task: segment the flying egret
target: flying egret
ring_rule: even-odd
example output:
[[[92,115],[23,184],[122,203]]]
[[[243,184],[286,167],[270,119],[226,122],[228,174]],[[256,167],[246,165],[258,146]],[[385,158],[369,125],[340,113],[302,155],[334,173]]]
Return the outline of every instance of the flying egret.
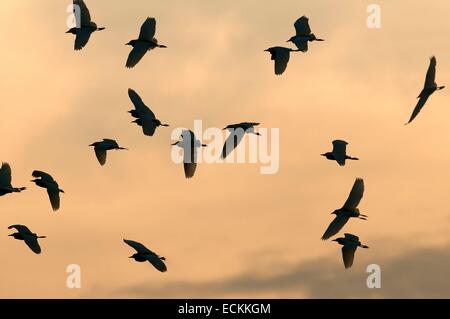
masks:
[[[142,59],[146,52],[153,49],[157,47],[162,48],[166,48],[166,45],[158,45],[158,40],[154,37],[155,33],[156,25],[156,19],[148,17],[141,27],[140,32],[138,39],[132,40],[125,45],[131,45],[133,48],[128,57],[126,64],[126,68],[132,68]]]
[[[102,166],[106,163],[107,153],[108,150],[129,150],[126,148],[120,147],[116,141],[112,139],[109,139],[105,138],[101,141],[92,143],[88,146],[93,146],[97,158],[99,162]]]
[[[352,160],[359,160],[359,159],[355,157],[351,157],[346,154],[346,146],[349,144],[345,141],[341,140],[335,140],[331,143],[333,144],[333,148],[332,152],[328,152],[320,155],[325,157],[329,160],[334,160],[341,166],[345,166],[345,163],[347,159]]]
[[[409,120],[405,125],[411,123],[419,113],[424,106],[428,99],[436,90],[440,90],[446,87],[444,86],[437,86],[435,81],[436,67],[436,59],[434,55],[430,59],[430,63],[427,71],[423,89],[417,98],[420,100],[418,101]]]
[[[123,239],[124,242],[136,250],[138,252],[128,258],[132,258],[138,262],[144,262],[149,261],[155,268],[161,272],[166,272],[167,268],[164,262],[166,257],[161,257],[156,254],[147,248],[142,244],[131,240]]]
[[[58,184],[53,178],[50,174],[40,171],[36,170],[32,172],[32,176],[36,178],[30,181],[33,182],[39,187],[46,188],[53,210],[56,211],[60,208],[60,197],[59,192],[64,193],[63,189],[60,189]]]
[[[290,57],[290,52],[295,52],[300,50],[296,50],[289,48],[277,46],[276,47],[272,47],[265,50],[271,54],[271,60],[274,60],[274,64],[275,74],[277,75],[281,75],[286,70]]]
[[[135,123],[143,128],[143,133],[148,136],[153,136],[157,127],[161,126],[168,127],[168,124],[162,124],[160,120],[155,118],[155,114],[151,111],[149,107],[146,106],[139,95],[132,89],[128,89],[128,94],[135,108],[134,110],[127,111],[136,119],[131,123]]]
[[[193,177],[195,173],[197,165],[197,148],[202,147],[206,147],[207,145],[202,143],[196,139],[194,132],[190,130],[183,130],[181,136],[181,140],[180,140],[170,145],[177,146],[183,149],[183,160],[185,176],[188,179]]]
[[[359,241],[359,237],[352,234],[346,233],[343,235],[346,236],[332,240],[338,242],[339,244],[343,246],[342,249],[342,254],[344,265],[346,269],[350,268],[353,265],[354,257],[356,250],[359,247],[367,249],[369,248],[368,246],[364,245]]]
[[[39,254],[41,253],[41,249],[38,242],[38,239],[42,238],[46,238],[46,236],[39,236],[36,234],[31,232],[26,226],[22,225],[12,225],[7,228],[11,229],[15,228],[18,232],[8,235],[13,237],[18,240],[23,240],[26,244],[34,253]]]
[[[26,189],[26,187],[22,187],[16,188],[11,185],[12,178],[10,165],[7,163],[2,163],[2,165],[0,169],[0,196],[11,193],[16,192],[20,192]]]
[[[347,199],[342,208],[338,209],[331,213],[337,216],[334,219],[330,224],[325,232],[322,237],[322,240],[325,240],[338,233],[348,221],[351,217],[367,220],[368,215],[361,214],[357,207],[362,199],[364,191],[364,184],[363,179],[357,178]]]
[[[296,35],[290,38],[287,42],[293,42],[298,49],[303,52],[308,52],[308,42],[317,41],[324,41],[324,40],[316,37],[311,31],[309,24],[309,19],[305,16],[301,16],[294,24],[294,26],[296,31]]]
[[[76,35],[75,40],[74,49],[78,51],[82,49],[88,42],[92,33],[106,29],[104,27],[98,28],[96,24],[91,19],[90,13],[86,5],[83,0],[73,0],[73,5],[78,7],[80,11],[74,10],[74,14],[77,15],[79,11],[79,17],[76,16],[77,26],[67,31],[66,33],[70,33]]]
[[[229,130],[230,134],[224,144],[221,156],[224,159],[235,149],[244,137],[245,133],[254,134],[260,137],[260,133],[254,131],[254,127],[261,123],[249,122],[243,122],[241,123],[228,125],[222,130]]]

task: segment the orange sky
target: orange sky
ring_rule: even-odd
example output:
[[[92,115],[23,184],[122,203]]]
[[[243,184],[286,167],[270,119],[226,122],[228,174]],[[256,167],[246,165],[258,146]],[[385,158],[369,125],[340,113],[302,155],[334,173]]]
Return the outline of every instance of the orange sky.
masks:
[[[22,193],[0,197],[0,249],[3,255],[0,276],[0,298],[199,297],[450,297],[450,215],[448,210],[450,146],[450,99],[446,89],[433,95],[414,123],[405,127],[423,83],[430,55],[437,56],[437,84],[450,86],[449,1],[377,1],[382,11],[382,29],[366,28],[367,7],[372,1],[281,1],[263,4],[255,0],[232,1],[174,0],[155,3],[139,0],[125,6],[117,1],[87,0],[93,20],[107,29],[93,35],[87,47],[80,52],[73,52],[73,36],[65,33],[68,1],[1,0],[0,37],[2,41],[0,160],[11,163],[14,185],[29,187]],[[176,127],[192,127],[195,120],[202,120],[204,127],[221,127],[243,121],[257,121],[265,128],[280,128],[280,171],[274,175],[261,175],[258,164],[200,164],[193,180],[185,180],[182,167],[171,162],[170,131]],[[319,240],[335,209],[343,205],[356,176],[365,179],[366,191],[360,207],[370,221],[351,220],[343,230],[357,234],[371,249],[358,252],[352,269],[344,270],[338,244]],[[285,73],[276,78],[266,47],[281,45],[294,34],[293,22],[303,14],[308,15],[313,32],[327,41],[310,44],[310,51],[293,55]],[[151,51],[132,71],[123,67],[130,48],[124,44],[137,36],[140,25],[148,15],[157,18],[156,37],[169,48]],[[145,137],[131,121],[127,88],[134,88],[170,128],[159,128],[154,137]],[[50,172],[67,193],[62,195],[60,212],[52,213],[45,191],[29,183],[34,168]],[[168,273],[160,274],[149,265],[127,259],[133,253],[121,238],[138,240],[167,258]],[[10,224],[24,224],[48,238],[41,241],[42,255],[33,255],[25,245],[8,237]],[[318,155],[331,149],[332,139],[347,139],[349,153],[362,159],[342,168]],[[101,168],[88,144],[105,137],[116,139],[131,150],[110,153],[107,164]],[[370,290],[366,287],[366,266],[374,262],[382,266],[382,289]],[[73,263],[82,266],[81,290],[66,288],[66,266]]]

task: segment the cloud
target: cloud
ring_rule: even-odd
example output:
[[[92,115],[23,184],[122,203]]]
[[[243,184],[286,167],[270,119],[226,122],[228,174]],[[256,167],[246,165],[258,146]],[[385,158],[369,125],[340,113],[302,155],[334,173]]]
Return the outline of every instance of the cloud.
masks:
[[[225,279],[206,282],[186,281],[173,282],[164,286],[156,287],[150,283],[140,284],[127,287],[116,293],[120,295],[126,295],[143,298],[195,298],[260,297],[260,296],[298,298],[306,297],[315,298],[448,298],[450,294],[450,280],[448,266],[450,262],[450,243],[444,246],[435,248],[422,248],[411,251],[380,263],[381,271],[381,289],[369,289],[366,285],[367,273],[361,259],[362,253],[358,255],[354,268],[347,270],[337,267],[336,256],[323,257],[309,261],[288,265],[276,265],[277,271],[269,270],[259,271],[249,270]]]

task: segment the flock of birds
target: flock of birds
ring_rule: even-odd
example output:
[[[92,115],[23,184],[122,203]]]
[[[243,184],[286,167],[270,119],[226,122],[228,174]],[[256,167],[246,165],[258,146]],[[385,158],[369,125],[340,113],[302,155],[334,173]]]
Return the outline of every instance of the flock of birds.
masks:
[[[325,40],[316,37],[311,31],[307,17],[302,16],[294,24],[296,35],[291,37],[288,41],[293,43],[297,49],[276,46],[265,50],[269,52],[275,65],[275,74],[280,75],[286,70],[290,57],[290,52],[308,52],[308,42]],[[361,214],[358,207],[364,193],[364,182],[362,178],[357,178],[344,205],[332,213],[335,217],[321,238],[326,240],[339,233],[348,221],[352,218],[367,220],[367,215]],[[155,37],[156,23],[155,18],[147,18],[141,27],[138,38],[127,43],[133,47],[128,56],[125,67],[130,68],[135,67],[148,51],[157,48],[166,48],[166,45],[160,45]],[[100,28],[92,20],[88,9],[83,0],[73,0],[75,17],[78,16],[77,27],[72,28],[66,32],[75,35],[74,49],[78,51],[85,48],[93,32],[104,30],[104,26]],[[128,94],[134,108],[128,111],[134,119],[132,122],[141,127],[144,135],[153,136],[157,128],[170,126],[162,123],[134,90],[129,89]],[[186,129],[182,131],[180,140],[171,145],[184,149],[184,170],[186,178],[193,178],[197,165],[196,157],[198,148],[207,146],[199,141],[191,130]],[[230,132],[222,151],[221,158],[226,158],[240,142],[246,133],[261,135],[253,129],[260,123],[252,122],[243,122],[236,124],[228,125],[223,129]],[[417,116],[430,96],[436,91],[445,88],[435,83],[436,59],[433,55],[430,60],[423,89],[419,95],[419,99],[407,124],[411,123]],[[46,172],[36,170],[31,173],[34,178],[30,181],[46,190],[53,210],[57,211],[60,207],[60,193],[64,193],[54,178]],[[136,251],[131,257],[138,262],[149,262],[158,270],[162,272],[168,271],[164,259],[140,243],[125,239],[123,241]],[[343,237],[333,239],[342,246],[342,255],[345,268],[352,267],[355,253],[358,247],[369,248],[361,243],[358,236],[346,232]],[[9,235],[18,240],[22,240],[35,254],[41,254],[41,249],[37,240],[46,236],[39,236],[24,225],[12,225],[7,228],[18,231]],[[347,142],[342,140],[334,140],[332,151],[322,154],[326,159],[335,161],[341,166],[345,166],[347,160],[359,160],[347,155]],[[112,139],[107,138],[89,145],[93,147],[98,161],[101,165],[105,165],[108,151],[113,150],[127,150]],[[0,196],[24,191],[27,187],[12,187],[11,166],[7,163],[3,163],[0,169]]]

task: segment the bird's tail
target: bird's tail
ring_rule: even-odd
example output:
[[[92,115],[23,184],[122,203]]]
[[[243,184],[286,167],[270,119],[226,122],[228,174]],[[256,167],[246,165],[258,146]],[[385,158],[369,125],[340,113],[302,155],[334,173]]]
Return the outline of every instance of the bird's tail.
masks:
[[[345,159],[352,160],[359,160],[359,158],[355,157],[351,157],[349,156]]]

